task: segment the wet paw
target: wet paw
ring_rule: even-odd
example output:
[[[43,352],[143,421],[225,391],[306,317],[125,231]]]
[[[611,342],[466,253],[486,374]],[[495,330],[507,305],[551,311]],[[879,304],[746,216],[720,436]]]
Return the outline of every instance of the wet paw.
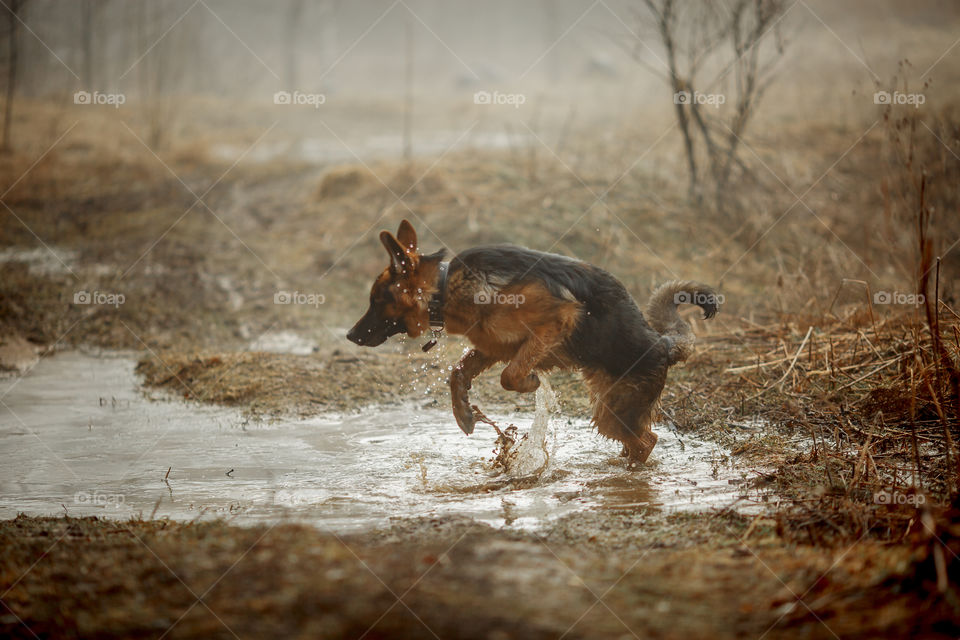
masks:
[[[458,425],[466,435],[471,435],[474,430],[476,419],[474,413],[468,404],[458,406],[455,404],[453,413]]]
[[[471,386],[455,373],[451,380],[451,396],[453,409],[453,413],[458,425],[465,434],[469,435],[473,433],[476,419],[470,405],[468,391]]]
[[[536,373],[532,373],[522,378],[518,379],[512,376],[508,375],[506,368],[501,375],[501,384],[504,389],[524,393],[534,392],[540,385],[540,380]]]
[[[653,450],[658,440],[658,436],[651,431],[646,431],[629,442],[623,444],[628,460],[628,466],[633,467],[646,462]]]

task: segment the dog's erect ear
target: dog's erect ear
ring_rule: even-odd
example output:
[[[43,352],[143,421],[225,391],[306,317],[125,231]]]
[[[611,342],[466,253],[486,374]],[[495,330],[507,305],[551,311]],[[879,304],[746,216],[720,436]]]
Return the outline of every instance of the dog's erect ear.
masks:
[[[390,255],[391,261],[390,269],[392,273],[401,274],[405,272],[413,266],[411,257],[404,249],[395,237],[389,232],[385,230],[380,233],[380,239]]]
[[[405,219],[400,223],[396,238],[405,250],[411,253],[415,253],[417,250],[417,235],[413,227],[410,222]]]

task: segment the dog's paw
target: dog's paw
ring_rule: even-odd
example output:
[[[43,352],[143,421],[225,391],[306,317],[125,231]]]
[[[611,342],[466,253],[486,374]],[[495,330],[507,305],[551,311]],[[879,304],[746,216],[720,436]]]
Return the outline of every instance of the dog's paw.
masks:
[[[632,467],[646,463],[658,440],[658,436],[650,430],[646,430],[638,436],[623,443],[628,461],[628,466]]]
[[[524,393],[535,392],[540,385],[540,380],[536,373],[532,373],[522,378],[517,378],[508,374],[508,369],[505,369],[501,375],[501,384],[504,389]]]
[[[450,384],[453,413],[458,425],[465,434],[469,435],[473,433],[476,419],[470,404],[468,391],[470,387],[469,381],[465,380],[462,375],[458,375],[459,371],[455,371]]]
[[[454,404],[453,413],[458,425],[466,435],[471,435],[474,430],[476,418],[470,406],[468,401],[464,402],[457,402],[455,399]]]

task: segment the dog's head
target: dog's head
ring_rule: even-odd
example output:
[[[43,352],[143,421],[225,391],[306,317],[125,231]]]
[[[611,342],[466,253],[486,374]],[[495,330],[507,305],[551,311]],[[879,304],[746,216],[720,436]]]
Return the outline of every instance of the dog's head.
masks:
[[[427,256],[421,255],[418,251],[416,232],[407,220],[402,220],[395,238],[389,231],[382,231],[379,236],[390,257],[390,264],[375,280],[370,293],[370,306],[364,315],[346,335],[349,340],[361,346],[378,346],[395,334],[406,333],[412,337],[419,337],[429,326],[429,300],[435,290],[439,265],[445,253],[441,251]]]

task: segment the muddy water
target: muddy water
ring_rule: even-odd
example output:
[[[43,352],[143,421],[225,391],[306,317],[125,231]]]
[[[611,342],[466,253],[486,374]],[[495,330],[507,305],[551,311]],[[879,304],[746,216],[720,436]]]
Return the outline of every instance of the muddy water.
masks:
[[[553,416],[543,442],[551,458],[539,477],[515,480],[492,464],[496,432],[481,423],[472,437],[462,435],[446,409],[403,406],[373,406],[354,414],[250,423],[235,410],[191,404],[166,396],[150,399],[138,388],[131,356],[96,357],[75,352],[45,358],[23,377],[0,380],[0,517],[53,514],[161,517],[180,519],[228,517],[240,522],[297,520],[344,532],[388,525],[392,518],[461,514],[499,526],[537,528],[560,516],[584,510],[608,509],[629,512],[706,509],[738,503],[741,474],[715,445],[677,436],[664,426],[658,429],[661,438],[649,464],[638,470],[627,469],[615,444],[597,437],[586,422]],[[531,414],[495,417],[502,426],[513,423],[523,435],[534,421]]]
[[[367,160],[403,157],[404,140],[398,133],[351,138],[348,144],[336,137],[318,138],[303,138],[295,144],[259,144],[252,150],[239,144],[219,144],[212,148],[213,155],[219,159],[231,161],[244,154],[249,159],[261,162],[267,162],[281,158],[323,163],[334,162],[353,162],[360,158]],[[419,132],[411,142],[413,154],[423,156],[443,154],[462,149],[494,150],[534,146],[536,139],[532,135],[520,133],[510,134],[503,131],[475,131],[466,136],[464,131],[448,130],[438,130],[430,132]]]

